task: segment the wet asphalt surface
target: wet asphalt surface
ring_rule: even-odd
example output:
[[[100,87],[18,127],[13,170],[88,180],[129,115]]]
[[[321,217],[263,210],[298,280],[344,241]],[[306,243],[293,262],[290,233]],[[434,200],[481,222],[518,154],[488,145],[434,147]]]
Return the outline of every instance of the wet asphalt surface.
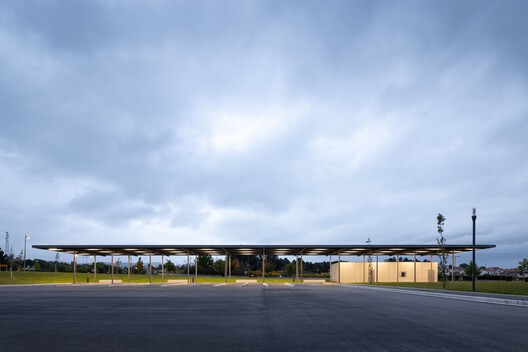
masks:
[[[172,286],[150,285],[133,286],[121,285],[109,286],[103,285],[81,286],[64,285],[60,286],[32,286],[0,287],[0,351],[284,351],[528,351],[528,308],[420,296],[329,285],[271,285],[267,287],[260,285],[212,285]]]

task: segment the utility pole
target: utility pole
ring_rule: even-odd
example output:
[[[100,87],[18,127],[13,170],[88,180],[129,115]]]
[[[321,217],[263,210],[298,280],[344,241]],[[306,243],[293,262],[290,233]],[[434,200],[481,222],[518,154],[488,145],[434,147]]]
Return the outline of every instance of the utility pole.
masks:
[[[11,247],[10,248],[9,238],[9,234],[10,233],[6,232],[5,243],[5,248],[6,254],[8,257],[9,266],[10,274],[11,279],[13,279],[12,267],[13,265],[13,254],[12,256],[13,251]]]
[[[5,245],[4,249],[7,255],[9,255],[9,234],[10,233],[6,232],[5,241]]]
[[[472,240],[473,238],[472,249],[472,263],[473,267],[471,268],[472,270],[472,292],[475,292],[476,290],[475,286],[476,282],[476,258],[475,254],[476,246],[476,217],[477,219],[476,212],[476,208],[473,208],[472,223],[473,223]]]

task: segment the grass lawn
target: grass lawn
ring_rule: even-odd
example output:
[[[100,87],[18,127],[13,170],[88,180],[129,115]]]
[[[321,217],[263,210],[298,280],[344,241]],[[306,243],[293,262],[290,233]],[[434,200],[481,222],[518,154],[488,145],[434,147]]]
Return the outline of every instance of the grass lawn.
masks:
[[[2,271],[0,274],[0,285],[25,284],[67,283],[72,283],[73,279],[73,273],[56,272],[30,272],[14,271],[12,279],[9,272]],[[222,283],[226,281],[223,276],[204,276],[198,275],[196,283]],[[130,281],[132,283],[149,283],[149,277],[145,274],[132,274]],[[77,273],[76,280],[77,283],[86,283],[88,278],[91,284],[93,281],[93,273]],[[281,283],[292,282],[292,278],[266,277],[266,283]],[[164,284],[169,280],[187,280],[187,276],[182,274],[176,275],[172,274],[164,277]],[[235,283],[237,279],[247,280],[245,279],[255,280],[259,283],[262,283],[262,278],[246,277],[240,277],[232,276],[228,282]],[[114,274],[114,280],[123,280],[123,283],[128,283],[128,274]],[[110,280],[112,275],[97,273],[97,281],[102,280]],[[156,283],[160,284],[162,279],[161,275],[152,275],[152,283]],[[192,281],[194,277],[191,273],[190,280]]]
[[[476,281],[476,290],[479,292],[504,294],[523,295],[528,295],[528,282],[518,282],[496,281]],[[436,283],[383,283],[375,284],[373,285],[388,286],[392,286],[416,288],[420,288],[444,290],[440,281]],[[464,282],[447,282],[445,290],[468,291],[472,291],[472,282],[470,281]]]
[[[2,271],[0,274],[0,285],[23,284],[72,283],[73,273],[35,272],[13,272],[14,279],[11,279],[9,272]],[[528,295],[528,282],[486,281],[477,281],[476,287],[478,292],[495,293],[519,295]],[[443,290],[441,281],[436,283],[381,283],[373,285],[422,288]],[[446,290],[471,291],[471,281],[465,282],[446,282]],[[205,276],[199,275],[196,282],[199,283],[222,283],[226,281],[223,276]],[[149,283],[149,277],[145,274],[135,274],[131,276],[130,283]],[[292,278],[266,277],[266,283],[289,283],[293,282]],[[93,283],[93,274],[77,273],[77,283],[87,283],[86,279],[89,278],[90,283]],[[242,280],[250,279],[262,284],[262,278],[233,276],[227,281],[230,283],[235,283],[237,279]],[[165,283],[169,280],[187,280],[187,276],[181,274],[177,275],[164,276]],[[115,280],[122,280],[123,283],[128,283],[128,276],[125,274],[117,274],[113,276]],[[111,274],[97,274],[97,280],[111,280]],[[162,279],[161,275],[152,275],[152,283],[160,284]],[[190,275],[191,282],[195,275]]]

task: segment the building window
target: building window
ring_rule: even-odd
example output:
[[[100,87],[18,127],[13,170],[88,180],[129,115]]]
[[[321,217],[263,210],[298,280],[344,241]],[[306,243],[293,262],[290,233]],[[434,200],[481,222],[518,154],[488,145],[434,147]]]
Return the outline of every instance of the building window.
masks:
[[[401,278],[405,278],[406,276],[406,272],[400,272],[400,276]]]

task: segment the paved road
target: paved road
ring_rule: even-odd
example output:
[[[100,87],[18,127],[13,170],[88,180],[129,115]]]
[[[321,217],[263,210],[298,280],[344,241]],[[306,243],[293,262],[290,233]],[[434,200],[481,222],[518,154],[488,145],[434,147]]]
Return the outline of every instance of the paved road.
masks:
[[[290,287],[283,285],[266,287],[254,285],[241,286],[151,286],[66,286],[0,287],[0,351],[185,351],[312,351],[526,351],[528,344],[528,308],[497,305],[360,289],[349,287],[311,285]]]

